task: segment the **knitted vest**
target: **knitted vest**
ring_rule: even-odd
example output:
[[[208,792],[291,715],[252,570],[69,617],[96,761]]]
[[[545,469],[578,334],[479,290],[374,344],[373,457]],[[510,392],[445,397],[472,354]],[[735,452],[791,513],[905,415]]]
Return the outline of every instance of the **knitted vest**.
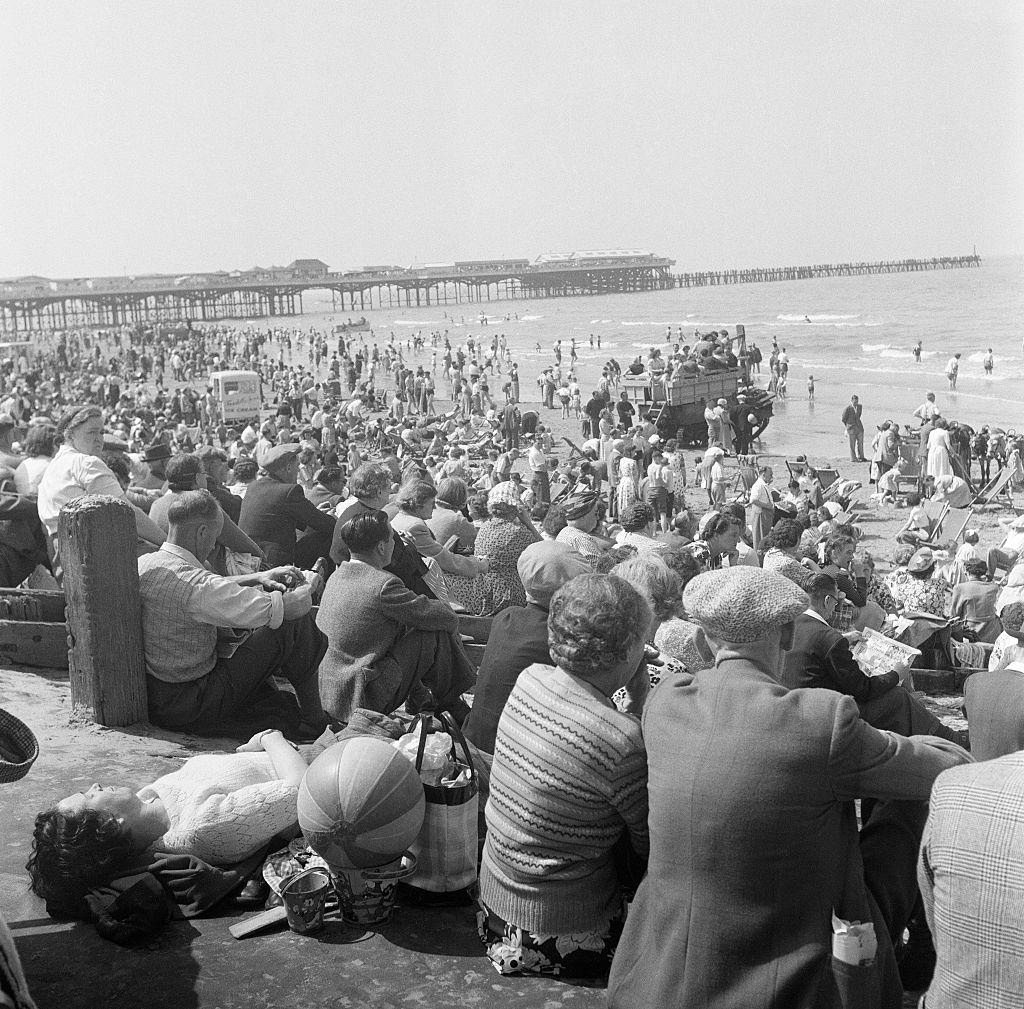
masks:
[[[213,575],[205,569],[196,568],[181,558],[159,551],[144,555],[138,560],[145,659],[148,674],[167,682],[185,682],[198,679],[211,671],[216,662],[217,627],[199,622],[189,615],[189,602],[194,588]]]

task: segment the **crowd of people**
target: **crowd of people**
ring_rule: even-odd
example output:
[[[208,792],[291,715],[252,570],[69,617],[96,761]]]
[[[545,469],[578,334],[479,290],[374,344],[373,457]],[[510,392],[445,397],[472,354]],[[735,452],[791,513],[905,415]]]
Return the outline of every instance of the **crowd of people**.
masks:
[[[583,445],[559,454],[538,414],[519,403],[519,373],[500,337],[453,347],[445,333],[430,334],[415,350],[440,356],[450,399],[439,409],[434,364],[408,367],[400,341],[378,347],[334,334],[239,331],[218,327],[55,337],[37,360],[7,368],[0,421],[4,532],[0,575],[9,587],[47,571],[61,582],[60,508],[85,494],[126,499],[134,514],[150,721],[169,730],[247,739],[236,756],[201,757],[140,790],[96,785],[38,815],[29,867],[33,889],[54,909],[80,914],[91,893],[153,852],[195,856],[221,868],[243,862],[293,819],[304,762],[293,746],[334,734],[364,716],[446,712],[465,728],[486,795],[476,915],[484,952],[497,971],[608,979],[610,1005],[901,1006],[904,989],[927,989],[927,1007],[1016,1006],[1024,1000],[1024,965],[1018,951],[1024,877],[1012,849],[1024,840],[1024,719],[1017,704],[1024,672],[1024,518],[1008,521],[1001,547],[982,550],[973,531],[947,560],[925,542],[907,544],[884,577],[863,545],[848,481],[825,486],[805,459],[786,490],[744,453],[724,414],[710,407],[708,451],[687,463],[681,445],[638,416],[610,361],[590,401],[567,379],[568,408],[587,424]],[[966,698],[969,734],[947,728],[907,686],[906,662],[870,669],[858,660],[858,645],[879,631],[923,648],[948,649],[953,638],[991,650],[990,671],[972,677]],[[260,372],[275,416],[237,428],[225,423],[213,394],[189,392],[189,380],[223,364]],[[927,471],[937,486],[955,449],[934,411],[927,416]],[[458,633],[462,615],[491,617],[490,635],[478,668]],[[870,943],[852,958],[836,934],[851,921],[874,927]],[[864,459],[862,415],[855,397],[844,417],[853,458]],[[689,347],[659,369],[653,356],[639,371],[670,376],[693,360]],[[705,369],[731,352],[716,333],[697,356]],[[273,360],[275,346],[309,353],[309,369]],[[748,481],[726,481],[725,455],[747,460]],[[547,409],[563,386],[554,369],[540,378]],[[503,396],[491,397],[486,375],[501,375]],[[880,436],[877,450],[884,465],[893,448]]]

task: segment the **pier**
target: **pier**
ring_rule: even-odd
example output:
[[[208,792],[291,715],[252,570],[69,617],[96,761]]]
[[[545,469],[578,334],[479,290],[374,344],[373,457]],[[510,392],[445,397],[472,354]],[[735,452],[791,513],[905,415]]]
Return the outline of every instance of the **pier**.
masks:
[[[686,288],[735,284],[758,283],[876,274],[901,273],[979,267],[981,263],[980,257],[976,253],[968,256],[938,257],[927,259],[911,259],[807,266],[763,267],[738,270],[686,273],[675,275],[677,286]]]
[[[330,291],[334,311],[350,312],[378,308],[412,307],[619,293],[870,274],[979,267],[978,255],[949,257],[673,274],[674,259],[636,250],[547,254],[536,259],[481,260],[409,266],[367,266],[360,270],[332,271],[319,259],[297,259],[288,266],[180,275],[151,275],[53,280],[39,275],[0,281],[0,333],[16,334],[83,327],[112,327],[189,319],[197,321],[289,317],[303,314],[303,294],[314,289]]]

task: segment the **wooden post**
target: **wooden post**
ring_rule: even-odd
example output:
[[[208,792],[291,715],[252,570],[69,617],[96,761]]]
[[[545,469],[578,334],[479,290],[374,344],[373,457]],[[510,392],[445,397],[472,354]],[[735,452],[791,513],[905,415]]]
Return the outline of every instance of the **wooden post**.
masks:
[[[126,501],[105,495],[92,495],[70,501],[59,513],[58,540],[66,594],[71,695],[73,707],[86,707],[94,721],[102,725],[119,726],[148,720],[137,558],[137,534],[133,509]]]

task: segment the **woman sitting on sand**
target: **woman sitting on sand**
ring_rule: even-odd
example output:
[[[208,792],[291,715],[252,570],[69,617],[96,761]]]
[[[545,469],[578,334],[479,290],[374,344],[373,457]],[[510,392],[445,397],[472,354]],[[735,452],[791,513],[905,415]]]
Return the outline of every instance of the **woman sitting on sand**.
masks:
[[[646,756],[638,719],[616,710],[610,697],[633,678],[644,650],[644,636],[652,620],[648,605],[637,591],[617,576],[584,574],[564,585],[551,600],[548,622],[550,654],[557,666],[531,665],[520,674],[498,723],[489,801],[486,807],[487,833],[481,864],[478,928],[492,965],[502,974],[526,972],[592,979],[606,975],[622,928],[625,908],[617,855],[629,846],[645,858],[648,849]],[[563,728],[568,724],[575,728],[568,737]]]
[[[85,792],[77,792],[36,816],[31,855],[27,864],[33,892],[46,900],[48,906],[76,916],[83,911],[83,901],[89,891],[108,885],[128,862],[145,851],[195,855],[212,865],[231,865],[248,858],[278,834],[295,823],[298,788],[307,767],[303,758],[277,729],[260,731],[235,754],[204,754],[193,757],[178,769],[136,792],[128,787],[94,784]]]

